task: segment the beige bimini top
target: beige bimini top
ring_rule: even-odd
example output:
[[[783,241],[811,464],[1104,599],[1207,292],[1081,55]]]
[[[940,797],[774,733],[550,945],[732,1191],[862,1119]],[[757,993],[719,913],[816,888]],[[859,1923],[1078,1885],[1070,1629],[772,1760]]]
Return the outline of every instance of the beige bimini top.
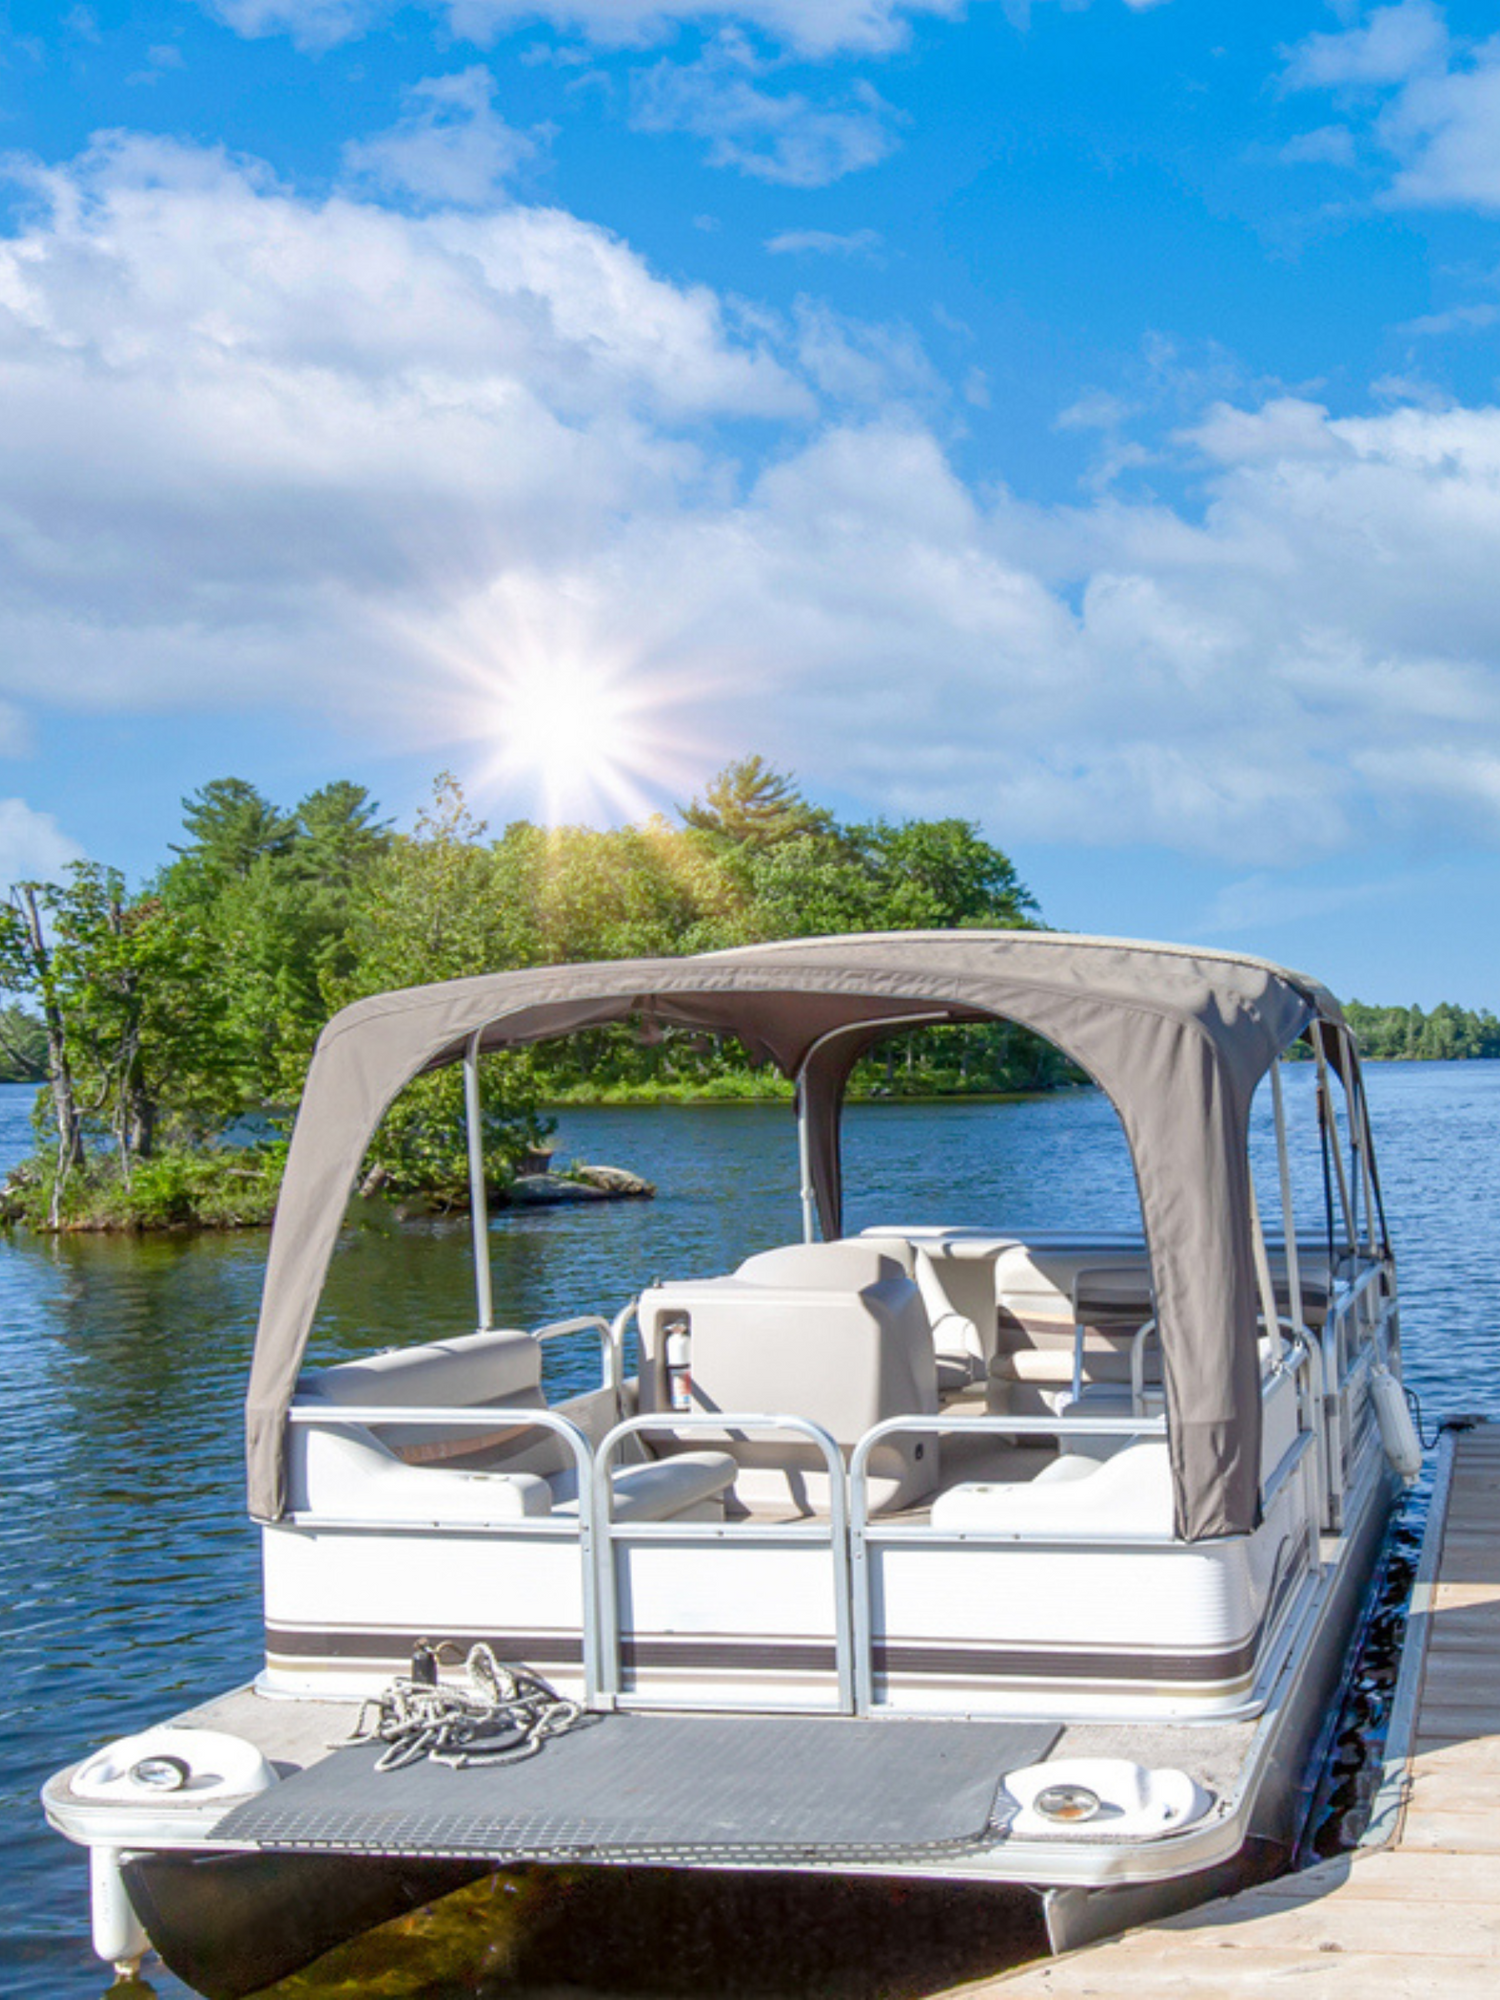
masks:
[[[799,1083],[824,1234],[840,1230],[839,1121],[844,1085],[857,1056],[893,1024],[1002,1018],[1035,1030],[1087,1071],[1114,1103],[1132,1150],[1151,1261],[1164,1366],[1178,1533],[1190,1540],[1252,1530],[1258,1519],[1260,1407],[1247,1125],[1253,1090],[1280,1052],[1302,1035],[1343,1024],[1337,1003],[1317,982],[1257,959],[1162,945],[1031,932],[959,930],[797,940],[678,959],[617,961],[508,972],[377,995],[342,1010],[322,1032],[308,1073],[274,1226],[247,1403],[249,1506],[256,1519],[275,1520],[285,1512],[285,1422],[325,1274],[364,1154],[391,1099],[415,1076],[461,1059],[475,1035],[482,1051],[530,1043],[632,1016],[733,1036]]]

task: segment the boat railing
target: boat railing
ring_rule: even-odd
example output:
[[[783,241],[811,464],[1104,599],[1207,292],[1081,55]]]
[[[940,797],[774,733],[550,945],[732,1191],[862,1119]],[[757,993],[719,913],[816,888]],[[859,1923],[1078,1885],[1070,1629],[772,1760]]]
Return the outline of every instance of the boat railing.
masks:
[[[1160,1534],[1111,1533],[1106,1525],[1091,1521],[1074,1529],[1060,1527],[1039,1532],[1031,1528],[939,1529],[924,1523],[879,1520],[869,1508],[868,1471],[872,1453],[882,1441],[897,1435],[989,1435],[1009,1441],[1031,1437],[1060,1441],[1088,1438],[1130,1441],[1167,1437],[1166,1416],[1075,1417],[1071,1416],[950,1415],[937,1414],[891,1417],[868,1430],[854,1447],[849,1464],[850,1508],[850,1570],[856,1710],[863,1713],[875,1706],[875,1628],[870,1553],[876,1547],[910,1545],[952,1548],[966,1544],[1011,1545],[1039,1551],[1070,1547],[1107,1546],[1111,1551],[1160,1550],[1177,1545],[1170,1529]]]
[[[1099,1520],[1047,1527],[934,1528],[929,1521],[880,1517],[871,1504],[869,1468],[880,1444],[902,1435],[990,1437],[1012,1443],[1028,1440],[1124,1444],[1167,1437],[1165,1415],[904,1414],[885,1420],[864,1433],[847,1456],[828,1431],[811,1420],[786,1412],[652,1411],[618,1422],[595,1445],[577,1423],[547,1407],[483,1406],[485,1422],[553,1432],[570,1453],[579,1491],[576,1515],[545,1514],[492,1521],[442,1519],[441,1507],[389,1518],[299,1510],[288,1517],[293,1527],[348,1532],[485,1534],[577,1542],[581,1568],[582,1646],[586,1699],[599,1706],[654,1705],[628,1689],[622,1659],[622,1552],[664,1544],[826,1550],[838,1709],[864,1713],[875,1705],[876,1620],[871,1552],[906,1545],[951,1549],[966,1544],[1045,1551],[1089,1547],[1122,1553],[1182,1547],[1168,1525],[1159,1532],[1116,1532]],[[629,1440],[645,1433],[722,1438],[727,1431],[739,1438],[777,1436],[813,1445],[829,1484],[827,1511],[791,1519],[619,1519],[611,1471]],[[476,1408],[311,1403],[294,1405],[288,1419],[293,1425],[473,1429]],[[1314,1418],[1321,1400],[1319,1347],[1295,1334],[1280,1363],[1300,1380],[1298,1435],[1265,1484],[1268,1503],[1313,1451],[1320,1484],[1323,1438]],[[587,1322],[559,1322],[555,1332],[576,1331]],[[720,1698],[704,1698],[701,1707],[723,1706]],[[806,1695],[784,1705],[805,1709]]]
[[[1364,1260],[1354,1275],[1337,1288],[1321,1334],[1330,1529],[1341,1527],[1344,1495],[1352,1470],[1351,1459],[1358,1442],[1358,1416],[1364,1403],[1368,1377],[1377,1358],[1387,1360],[1394,1345],[1398,1306],[1387,1282],[1388,1270],[1381,1260]]]
[[[444,1521],[440,1510],[425,1518],[344,1518],[311,1510],[293,1511],[287,1518],[291,1526],[328,1531],[395,1533],[496,1533],[511,1529],[546,1538],[577,1541],[582,1572],[582,1642],[585,1685],[591,1696],[599,1683],[597,1586],[592,1527],[593,1448],[587,1435],[570,1419],[549,1407],[508,1407],[483,1406],[485,1421],[548,1430],[562,1439],[571,1453],[577,1479],[578,1507],[576,1519],[551,1515],[531,1516],[512,1522]],[[327,1428],[354,1424],[377,1431],[386,1425],[473,1430],[476,1419],[476,1407],[293,1404],[286,1415],[289,1425]]]
[[[825,1545],[830,1558],[838,1707],[846,1712],[853,1708],[855,1677],[850,1610],[848,1504],[842,1454],[830,1432],[811,1420],[790,1414],[667,1410],[638,1415],[616,1425],[599,1443],[595,1460],[593,1515],[599,1632],[596,1653],[603,1677],[599,1692],[612,1706],[630,1706],[632,1698],[622,1688],[618,1549],[657,1543],[707,1543],[732,1538],[735,1547]],[[812,1443],[821,1454],[830,1486],[827,1518],[773,1522],[737,1521],[620,1521],[614,1515],[611,1469],[616,1454],[630,1437],[667,1431],[676,1434],[794,1435]],[[705,1700],[701,1705],[674,1701],[673,1706],[720,1707],[723,1701]]]
[[[540,1343],[591,1331],[599,1338],[601,1359],[601,1387],[613,1389],[618,1396],[623,1380],[623,1335],[632,1307],[627,1307],[613,1324],[600,1315],[583,1315],[544,1324],[531,1330],[531,1337]]]

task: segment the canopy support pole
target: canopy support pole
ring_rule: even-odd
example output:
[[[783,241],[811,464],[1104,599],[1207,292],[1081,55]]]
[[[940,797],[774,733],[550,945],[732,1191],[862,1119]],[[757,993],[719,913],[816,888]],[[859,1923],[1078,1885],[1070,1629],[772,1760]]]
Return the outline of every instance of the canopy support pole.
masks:
[[[1299,1332],[1306,1333],[1299,1249],[1296,1232],[1284,1102],[1279,1058],[1271,1065],[1270,1080],[1276,1139],[1291,1318]]]
[[[795,1086],[795,1105],[797,1124],[800,1196],[802,1219],[803,1241],[809,1243],[816,1241],[815,1191],[812,1183],[810,1135],[808,1124],[806,1094],[803,1078],[799,1073]]]
[[[1253,1255],[1262,1314],[1273,1358],[1279,1360],[1282,1354],[1283,1346],[1275,1292],[1252,1171],[1248,1178]]]
[[[1344,1068],[1355,1087],[1350,1094],[1350,1115],[1351,1139],[1363,1201],[1366,1248],[1371,1256],[1377,1254],[1375,1231],[1378,1207],[1362,1072],[1358,1068],[1350,1037],[1344,1036]]]
[[[1348,1247],[1351,1252],[1357,1248],[1356,1225],[1342,1150],[1342,1142],[1326,1059],[1320,1044],[1315,1047],[1319,1094],[1325,1130],[1328,1135]]]
[[[479,1068],[478,1064],[480,1031],[476,1031],[467,1045],[464,1060],[465,1106],[478,1329],[485,1332],[493,1327],[493,1304]]]
[[[849,1035],[866,1034],[876,1030],[917,1027],[921,1025],[949,1023],[952,1015],[944,1009],[920,1014],[869,1018],[852,1021],[825,1032],[806,1051],[794,1080],[795,1102],[798,1121],[800,1189],[803,1223],[803,1241],[816,1241],[816,1191],[813,1183],[811,1137],[808,1122],[805,1082],[808,1069],[815,1056],[827,1045]]]

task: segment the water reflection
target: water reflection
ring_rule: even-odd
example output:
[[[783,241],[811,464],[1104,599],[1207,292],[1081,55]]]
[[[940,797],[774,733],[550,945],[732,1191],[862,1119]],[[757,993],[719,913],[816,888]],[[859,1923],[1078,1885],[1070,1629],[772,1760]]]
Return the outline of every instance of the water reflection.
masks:
[[[0,1989],[15,2000],[96,2000],[106,1984],[89,1953],[83,1857],[43,1828],[34,1794],[48,1772],[92,1747],[248,1677],[258,1664],[258,1545],[243,1512],[241,1407],[264,1256],[264,1238],[251,1233],[212,1238],[0,1240],[0,1583],[10,1615],[0,1662],[0,1865],[8,1889],[0,1937]],[[561,1984],[596,1993],[905,1993],[982,1973],[1029,1945],[1008,1899],[862,1883],[678,1876],[627,1870],[616,1876],[504,1878],[363,1944],[353,1958],[294,1984],[299,2000],[354,1994],[535,1996]],[[493,1229],[496,1305],[517,1324],[619,1307],[647,1278],[713,1271],[799,1233],[793,1122],[784,1106],[566,1113],[562,1152],[634,1168],[660,1184],[659,1200],[501,1216]],[[1429,1410],[1500,1408],[1494,1359],[1500,1314],[1490,1248],[1500,1232],[1500,1064],[1376,1066],[1369,1081],[1390,1217],[1401,1263],[1408,1369]],[[926,1222],[1131,1228],[1138,1214],[1133,1176],[1110,1106],[1080,1091],[1021,1105],[860,1106],[848,1119],[849,1226]],[[465,1330],[473,1323],[463,1223],[392,1227],[376,1218],[343,1239],[313,1343],[322,1358]],[[29,1091],[0,1086],[0,1166],[29,1148]],[[1311,1071],[1287,1079],[1294,1125],[1304,1112]],[[503,1946],[485,1932],[498,1907],[514,1906]],[[548,1355],[553,1369],[593,1367],[586,1343],[575,1358]],[[181,2000],[185,1988],[153,1972],[154,1991]],[[1255,1146],[1264,1165],[1270,1130],[1258,1110]]]

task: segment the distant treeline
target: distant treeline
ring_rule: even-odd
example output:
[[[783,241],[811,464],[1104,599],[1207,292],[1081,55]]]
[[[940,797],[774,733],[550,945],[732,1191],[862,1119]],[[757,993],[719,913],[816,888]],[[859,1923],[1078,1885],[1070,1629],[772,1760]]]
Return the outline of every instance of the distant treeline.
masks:
[[[1035,924],[1037,909],[1007,856],[961,819],[841,823],[756,756],[735,762],[679,813],[610,831],[515,822],[493,838],[446,774],[411,834],[395,833],[363,786],[338,780],[284,810],[239,778],[216,779],[184,802],[184,837],[152,879],[136,888],[105,863],[75,863],[60,881],[19,884],[0,911],[0,1043],[9,1076],[39,1079],[38,1125],[47,1145],[10,1193],[11,1215],[58,1224],[262,1220],[274,1199],[279,1162],[276,1144],[226,1159],[216,1138],[248,1112],[288,1124],[318,1030],[336,1008],[373,992],[504,968],[697,951],[826,932]],[[485,1154],[497,1185],[547,1132],[549,1103],[630,1098],[762,1096],[786,1088],[730,1042],[622,1025],[487,1061]],[[1073,1075],[1057,1052],[1024,1031],[995,1024],[913,1036],[896,1058],[868,1061],[856,1083],[873,1094],[1040,1089]],[[412,1086],[388,1115],[367,1164],[385,1189],[460,1192],[465,1176],[459,1078],[450,1072]]]
[[[841,822],[756,756],[731,765],[676,815],[608,831],[515,822],[493,837],[446,773],[410,834],[395,833],[363,786],[336,780],[285,810],[240,778],[218,778],[184,801],[183,838],[150,880],[134,888],[107,863],[74,863],[58,881],[20,883],[0,906],[0,1077],[38,1082],[38,1151],[0,1201],[0,1215],[59,1227],[261,1222],[274,1204],[287,1130],[318,1030],[337,1008],[373,992],[500,969],[635,956],[668,956],[801,935],[1041,923],[1009,857],[962,819]],[[565,1103],[784,1096],[784,1080],[751,1064],[739,1044],[653,1025],[621,1024],[486,1060],[485,1154],[498,1189],[553,1126],[547,1107]],[[1000,1023],[920,1031],[865,1058],[851,1082],[855,1095],[1003,1094],[1083,1080],[1054,1048],[1021,1029]],[[466,1177],[460,1077],[450,1072],[413,1084],[388,1114],[365,1165],[384,1190],[462,1201]],[[1371,1008],[1355,1001],[1348,1013],[1370,1056],[1430,1058],[1500,1055],[1500,1021],[1456,1008]],[[247,1116],[264,1143],[235,1149],[221,1143]]]
[[[1375,1060],[1441,1060],[1500,1057],[1500,1021],[1490,1010],[1471,1011],[1443,1002],[1426,1014],[1419,1006],[1372,1006],[1356,1000],[1349,1002],[1344,1010],[1366,1057]]]

